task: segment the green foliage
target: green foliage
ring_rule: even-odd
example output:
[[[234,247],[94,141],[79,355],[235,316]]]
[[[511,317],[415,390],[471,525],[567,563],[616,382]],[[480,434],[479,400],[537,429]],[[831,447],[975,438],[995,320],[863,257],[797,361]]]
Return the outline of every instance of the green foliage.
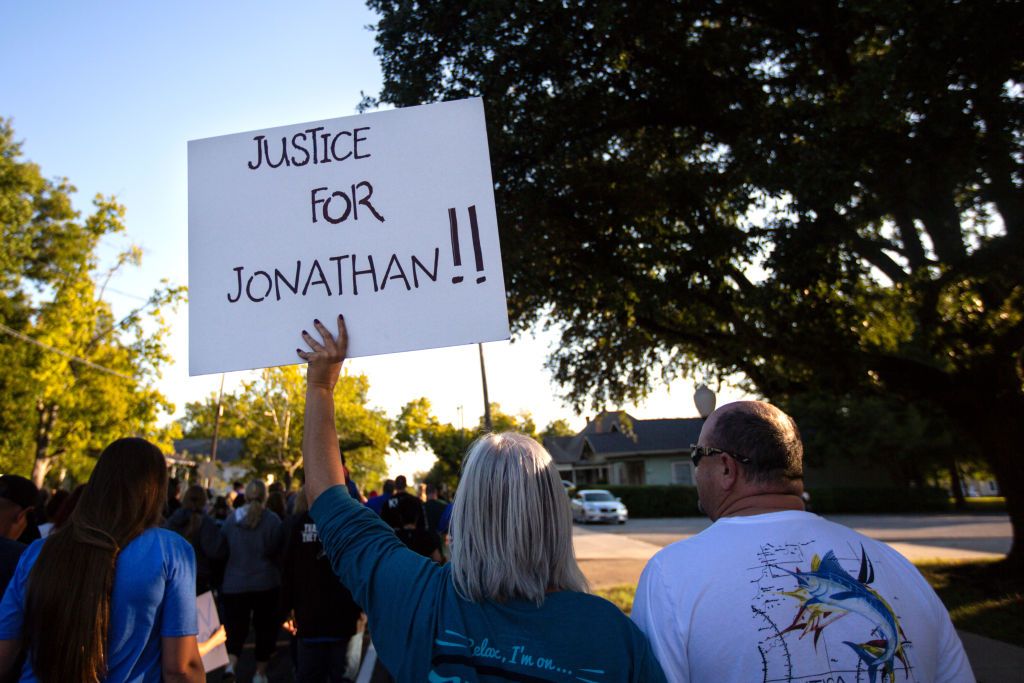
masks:
[[[394,443],[399,450],[427,449],[438,459],[426,476],[427,482],[442,486],[453,492],[457,488],[462,461],[469,446],[484,430],[484,419],[482,415],[476,430],[457,427],[447,423],[440,423],[431,411],[431,405],[428,399],[420,398],[409,402],[403,408],[395,422],[395,432]],[[515,415],[504,413],[498,403],[491,403],[492,430],[496,432],[515,431],[537,438],[536,427],[530,414],[526,412]]]
[[[818,487],[809,489],[811,509],[815,514],[881,514],[934,513],[947,512],[951,510],[949,495],[945,489],[934,487],[901,488],[889,487]]]
[[[155,426],[159,412],[174,409],[154,386],[162,367],[169,359],[164,343],[168,330],[162,313],[182,300],[185,289],[165,284],[141,306],[119,320],[104,297],[105,284],[121,267],[140,265],[140,251],[133,246],[118,256],[108,270],[102,268],[96,251],[104,237],[124,232],[124,207],[109,198],[96,196],[93,213],[82,219],[70,202],[74,189],[66,179],[46,180],[36,165],[24,160],[9,122],[0,119],[0,240],[5,245],[0,255],[0,366],[0,468],[33,477],[38,484],[55,464],[80,481],[87,477],[101,448],[121,436],[136,435],[152,438],[166,446],[166,435]]]
[[[395,422],[395,437],[394,442],[399,450],[410,451],[420,449],[430,450],[438,459],[426,476],[426,481],[446,488],[453,492],[457,486],[462,459],[468,446],[477,435],[476,431],[457,427],[446,423],[440,423],[432,413],[431,405],[428,399],[422,397],[406,403]]]
[[[244,383],[239,392],[225,394],[221,400],[223,410],[219,435],[223,438],[241,438],[245,440],[246,465],[252,471],[261,475],[271,474],[289,481],[302,466],[302,439],[305,404],[305,377],[299,366],[286,366],[262,370],[257,378]],[[369,383],[365,375],[351,375],[346,372],[341,375],[335,390],[335,420],[339,436],[339,443],[353,477],[358,481],[377,481],[386,474],[385,454],[391,440],[390,424],[383,412],[367,407]],[[217,396],[212,394],[203,401],[188,404],[179,425],[186,436],[193,438],[212,438],[216,414]]]
[[[380,16],[377,38],[384,76],[380,101],[400,106],[477,95],[485,99],[510,311],[518,330],[544,320],[562,332],[549,366],[578,408],[641,398],[658,382],[683,374],[743,375],[753,389],[774,400],[825,390],[840,396],[880,395],[935,406],[964,439],[960,449],[984,456],[1004,490],[1024,562],[1024,475],[1016,457],[1024,437],[1024,98],[1024,15],[1014,3],[944,1],[924,4],[881,2],[753,2],[625,3],[608,1],[526,4],[508,1],[471,7],[451,0],[427,3],[369,0]]]
[[[921,486],[936,479],[957,458],[962,464],[973,461],[962,448],[950,425],[943,421],[939,412],[922,403],[909,404],[884,395],[852,395],[840,396],[823,392],[802,394],[786,398],[781,406],[797,420],[804,443],[806,464],[813,466],[845,461],[860,462],[886,472],[888,480]]]
[[[560,418],[550,422],[540,434],[538,440],[542,442],[549,437],[553,437],[574,436],[577,432],[577,430],[572,429],[567,420]]]
[[[499,404],[492,402],[490,406],[492,423],[491,431],[498,433],[509,431],[520,432],[537,440],[536,426],[530,413],[525,411],[514,415],[502,412]],[[481,432],[485,428],[483,416],[479,424]]]

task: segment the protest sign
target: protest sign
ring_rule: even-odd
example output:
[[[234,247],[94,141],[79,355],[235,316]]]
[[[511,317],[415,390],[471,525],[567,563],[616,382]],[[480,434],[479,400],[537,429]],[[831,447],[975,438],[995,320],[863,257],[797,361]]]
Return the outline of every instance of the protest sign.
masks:
[[[197,596],[197,609],[198,625],[197,642],[202,643],[210,639],[221,626],[212,592],[209,591]],[[227,665],[229,661],[226,646],[221,644],[202,655],[202,660],[204,671],[209,672]]]
[[[503,339],[510,337],[482,100],[475,98],[197,140],[188,142],[189,226],[189,370],[192,375],[299,363],[295,348],[305,348],[299,333],[319,317],[334,332],[338,313],[344,314],[350,335],[349,357],[354,357]]]

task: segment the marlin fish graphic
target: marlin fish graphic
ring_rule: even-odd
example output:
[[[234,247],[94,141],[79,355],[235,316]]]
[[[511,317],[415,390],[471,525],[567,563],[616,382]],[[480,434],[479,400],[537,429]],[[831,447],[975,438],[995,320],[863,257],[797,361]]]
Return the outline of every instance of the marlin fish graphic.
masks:
[[[884,680],[895,681],[894,657],[898,657],[904,666],[908,666],[903,649],[903,634],[893,610],[877,592],[866,585],[874,581],[873,567],[862,546],[861,566],[858,579],[854,579],[839,563],[833,551],[829,551],[822,559],[814,555],[809,572],[794,572],[777,567],[797,580],[798,586],[794,591],[782,593],[801,601],[801,606],[793,622],[783,633],[801,629],[804,635],[813,630],[815,647],[822,629],[848,614],[857,614],[872,624],[871,633],[879,637],[862,643],[843,642],[867,665],[870,682],[875,683],[877,671],[881,669]],[[806,622],[799,622],[807,612]]]

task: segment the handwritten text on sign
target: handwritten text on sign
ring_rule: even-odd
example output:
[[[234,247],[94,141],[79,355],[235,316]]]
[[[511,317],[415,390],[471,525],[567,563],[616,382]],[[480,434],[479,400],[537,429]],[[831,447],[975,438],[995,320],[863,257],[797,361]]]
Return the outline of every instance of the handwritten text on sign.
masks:
[[[508,338],[508,326],[482,101],[470,99],[189,142],[189,213],[190,375],[294,363],[300,333],[314,317],[327,321],[344,312],[351,333],[350,357]]]

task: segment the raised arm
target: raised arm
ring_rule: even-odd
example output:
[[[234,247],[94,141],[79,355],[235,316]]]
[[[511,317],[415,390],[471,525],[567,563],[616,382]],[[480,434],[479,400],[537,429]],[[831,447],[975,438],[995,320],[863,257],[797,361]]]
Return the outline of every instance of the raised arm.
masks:
[[[339,315],[337,320],[338,332],[336,339],[319,320],[314,321],[314,325],[322,340],[318,341],[304,329],[302,336],[311,351],[296,350],[299,356],[308,362],[304,433],[303,438],[303,462],[305,474],[305,492],[310,505],[326,490],[333,486],[346,483],[341,461],[335,424],[333,393],[347,351],[348,337],[343,316]]]
[[[427,674],[421,667],[430,662],[430,650],[437,617],[437,603],[448,576],[437,564],[406,548],[379,516],[350,495],[343,485],[345,481],[334,423],[333,390],[346,354],[348,338],[344,321],[339,315],[337,341],[318,320],[314,327],[323,340],[319,342],[306,332],[302,335],[311,352],[298,351],[300,357],[308,361],[306,407],[303,446],[307,496],[320,539],[335,573],[367,614],[378,655],[398,680],[426,680]]]

